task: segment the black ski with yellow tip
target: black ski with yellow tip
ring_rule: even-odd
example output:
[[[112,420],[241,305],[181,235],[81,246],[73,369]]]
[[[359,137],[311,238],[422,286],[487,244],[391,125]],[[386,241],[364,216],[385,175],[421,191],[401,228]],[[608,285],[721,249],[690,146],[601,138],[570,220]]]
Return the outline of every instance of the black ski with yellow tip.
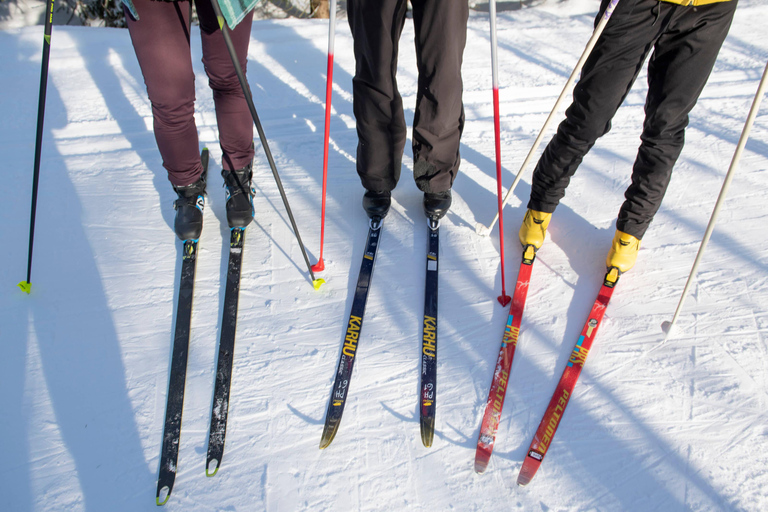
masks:
[[[378,247],[382,228],[382,219],[375,217],[370,220],[368,236],[356,287],[334,384],[329,402],[322,436],[319,447],[323,449],[330,445],[338,430],[348,394],[351,377],[360,335]]]
[[[198,240],[189,239],[183,241],[181,276],[180,279],[174,339],[173,343],[163,438],[157,486],[156,501],[157,505],[164,505],[168,500],[172,491],[176,477],[187,365],[190,338],[192,309],[196,263],[198,251]],[[204,171],[207,171],[209,157],[207,148],[202,150],[201,161]],[[204,196],[200,195],[197,204],[200,209],[204,209]]]
[[[437,340],[438,292],[439,229],[439,221],[435,219],[428,219],[429,232],[428,237],[428,248],[426,260],[425,295],[421,357],[422,361],[420,395],[420,430],[422,441],[425,447],[430,447],[433,441],[436,411]]]
[[[241,271],[245,238],[245,228],[231,228],[229,257],[227,272],[224,303],[214,392],[211,415],[206,465],[206,475],[210,477],[216,474],[222,462],[226,433],[235,343]]]

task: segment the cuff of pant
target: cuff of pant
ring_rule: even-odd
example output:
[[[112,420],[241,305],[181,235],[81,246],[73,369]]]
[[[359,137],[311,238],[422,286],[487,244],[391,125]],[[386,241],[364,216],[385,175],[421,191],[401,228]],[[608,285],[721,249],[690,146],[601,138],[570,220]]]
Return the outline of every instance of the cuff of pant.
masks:
[[[535,201],[532,199],[528,202],[527,208],[536,211],[551,214],[555,212],[557,205],[545,204]]]

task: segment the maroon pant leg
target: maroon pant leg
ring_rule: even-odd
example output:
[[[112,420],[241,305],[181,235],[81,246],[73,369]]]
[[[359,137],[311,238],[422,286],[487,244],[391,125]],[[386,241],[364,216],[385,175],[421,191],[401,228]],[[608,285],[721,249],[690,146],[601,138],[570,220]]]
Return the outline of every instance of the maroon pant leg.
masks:
[[[223,154],[223,168],[229,170],[241,169],[250,164],[254,157],[253,140],[253,121],[246,101],[214,12],[209,0],[195,0],[201,30],[203,57],[202,61],[209,79],[209,86],[213,92],[220,143]],[[230,33],[242,71],[246,72],[248,51],[253,15],[252,10]]]
[[[186,185],[196,181],[202,172],[197,131],[194,118],[195,85],[189,45],[189,3],[134,0],[140,21],[126,16],[130,34],[144,78],[152,108],[156,141],[171,183],[175,185]],[[253,130],[247,105],[241,92],[237,95],[232,93],[231,77],[239,85],[220,32],[202,29],[204,61],[214,95],[225,168],[241,168],[248,164],[253,156],[252,140]],[[246,56],[252,18],[249,14],[232,33],[238,55]],[[198,15],[210,22],[213,11],[208,0],[200,0],[198,7]],[[220,44],[210,44],[205,41],[220,39]],[[245,115],[248,119],[247,126],[242,120]]]

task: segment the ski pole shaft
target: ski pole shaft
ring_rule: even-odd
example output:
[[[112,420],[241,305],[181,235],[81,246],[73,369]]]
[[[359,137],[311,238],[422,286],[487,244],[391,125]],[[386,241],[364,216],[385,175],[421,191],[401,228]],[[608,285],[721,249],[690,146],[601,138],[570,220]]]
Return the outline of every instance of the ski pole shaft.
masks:
[[[302,241],[275,163],[269,147],[267,139],[259,119],[245,75],[240,64],[225,20],[217,0],[211,1],[213,7],[232,62],[258,133],[282,200],[307,267],[313,285],[317,290],[325,281],[321,279],[315,279],[305,247]]]
[[[40,82],[36,139],[33,178],[28,255],[28,262],[26,280],[18,284],[25,293],[31,293],[31,274],[37,199],[39,180],[39,175],[42,145],[45,107],[52,27],[54,0],[48,0],[46,4],[43,47],[42,52],[41,77]]]
[[[508,304],[511,299],[506,293],[505,286],[504,232],[502,210],[503,210],[502,195],[502,177],[500,133],[500,116],[499,93],[498,70],[497,40],[496,33],[496,4],[495,0],[490,0],[489,4],[490,20],[491,55],[492,65],[492,79],[494,118],[495,150],[498,209],[497,218],[499,221],[499,229],[501,284],[501,294],[497,299],[503,306]]]
[[[524,171],[528,167],[557,111],[567,95],[599,38],[608,22],[619,0],[611,0],[587,44],[580,58],[565,85],[527,155],[511,186],[505,196],[502,204],[502,208],[506,205],[512,193],[521,179]],[[492,222],[488,227],[478,225],[478,231],[482,233],[489,233],[501,215],[497,213]]]
[[[702,240],[695,260],[673,317],[666,330],[667,334],[666,338],[670,337],[674,326],[679,316],[693,280],[695,276],[701,259],[715,226],[716,220],[725,198],[736,168],[740,159],[759,109],[759,107],[768,85],[768,62],[765,68],[750,110],[728,170]]]
[[[312,266],[312,270],[318,272],[324,270],[323,250],[324,244],[325,217],[326,207],[329,142],[330,123],[333,77],[335,29],[337,0],[331,0],[330,5],[328,46],[327,65],[326,88],[325,117],[323,165],[322,192],[321,221],[320,250],[318,262]]]

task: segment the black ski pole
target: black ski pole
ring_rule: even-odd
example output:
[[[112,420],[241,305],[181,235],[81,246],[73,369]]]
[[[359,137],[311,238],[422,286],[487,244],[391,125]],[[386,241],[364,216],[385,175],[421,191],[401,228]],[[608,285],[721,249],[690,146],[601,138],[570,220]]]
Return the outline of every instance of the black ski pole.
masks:
[[[51,38],[54,0],[47,0],[43,47],[42,54],[42,62],[38,110],[36,141],[33,180],[28,257],[28,263],[26,279],[18,284],[21,290],[29,294],[31,290],[31,274],[36,208],[43,133],[44,116]]]
[[[268,144],[264,131],[260,122],[246,78],[241,67],[229,33],[229,29],[224,18],[220,7],[217,0],[211,1],[213,7],[230,56],[259,135],[264,150],[292,226],[294,232],[301,249],[314,288],[317,289],[325,282],[322,278],[316,280],[312,269],[306,251],[305,247],[302,241],[277,169]]]

